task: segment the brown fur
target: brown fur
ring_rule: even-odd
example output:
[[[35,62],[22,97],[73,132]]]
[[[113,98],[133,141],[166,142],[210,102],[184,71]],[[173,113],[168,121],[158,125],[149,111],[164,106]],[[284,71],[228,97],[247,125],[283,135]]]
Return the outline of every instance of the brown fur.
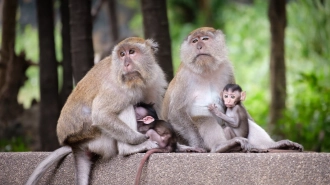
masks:
[[[239,138],[231,141],[226,141],[224,132],[220,124],[223,124],[221,119],[215,117],[209,112],[207,106],[211,103],[217,102],[218,107],[224,112],[224,106],[220,99],[219,92],[221,92],[226,84],[235,82],[233,68],[227,56],[227,52],[224,35],[221,31],[208,27],[202,27],[191,32],[181,45],[181,54],[180,52],[181,63],[176,75],[170,84],[164,98],[162,113],[163,119],[171,123],[179,138],[179,141],[187,141],[183,144],[193,147],[200,147],[212,152],[223,152],[228,150],[232,147],[241,146],[245,151],[247,140],[243,138]]]
[[[136,120],[133,105],[139,102],[153,102],[156,112],[160,113],[161,104],[167,84],[164,73],[157,63],[154,55],[158,48],[158,44],[149,39],[145,40],[141,38],[132,37],[126,39],[115,46],[111,56],[108,57],[96,64],[77,85],[69,97],[62,110],[57,126],[57,131],[58,139],[61,145],[66,145],[57,150],[48,157],[45,162],[41,163],[29,179],[27,185],[35,184],[45,171],[50,164],[54,163],[70,152],[67,147],[70,146],[72,150],[75,162],[76,176],[76,184],[85,185],[89,184],[89,175],[91,167],[91,153],[98,154],[106,159],[119,155],[127,155],[148,150],[154,148],[158,147],[156,143],[147,139],[145,135],[138,132],[136,128]],[[120,113],[127,108],[123,119],[119,117]]]

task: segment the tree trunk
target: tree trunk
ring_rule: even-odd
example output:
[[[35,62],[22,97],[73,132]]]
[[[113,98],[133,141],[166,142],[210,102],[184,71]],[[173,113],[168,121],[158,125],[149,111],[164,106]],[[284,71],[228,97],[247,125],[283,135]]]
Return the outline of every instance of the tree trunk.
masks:
[[[91,68],[94,64],[94,55],[92,39],[92,27],[91,4],[91,0],[69,0],[70,13],[70,17],[71,31],[70,29],[71,37],[71,51],[72,55],[73,71],[75,82],[77,84]]]
[[[23,112],[23,106],[17,102],[17,98],[19,90],[24,83],[26,79],[25,72],[31,62],[25,60],[25,55],[23,52],[20,56],[16,56],[14,50],[10,51],[10,56],[9,61],[7,65],[7,68],[5,82],[3,87],[0,91],[0,122],[4,128],[15,121],[18,116]]]
[[[270,114],[270,127],[273,129],[277,121],[282,117],[282,113],[285,108],[286,92],[286,76],[285,61],[284,54],[285,56],[284,45],[285,34],[286,20],[286,0],[269,0],[269,7],[268,14],[270,22],[271,40],[271,47],[270,70],[271,99]]]
[[[70,21],[69,8],[69,4],[68,0],[61,0],[61,4],[60,8],[62,27],[61,33],[62,35],[62,48],[63,58],[62,62],[63,72],[63,84],[62,86],[60,100],[61,98],[61,107],[63,106],[67,98],[70,94],[72,92],[73,86],[72,66],[71,53],[70,31],[70,26],[69,19]]]
[[[169,28],[167,15],[166,0],[159,0],[155,1],[145,0],[141,0],[142,11],[143,15],[144,33],[145,38],[150,38],[155,40],[159,45],[159,50],[156,56],[158,60],[160,65],[164,71],[167,75],[167,81],[170,82],[173,77],[173,68],[171,54],[171,40],[169,32]]]
[[[110,37],[110,42],[114,43],[115,41],[116,43],[119,38],[118,29],[117,16],[117,12],[116,1],[114,0],[108,0],[108,7],[109,19]]]
[[[39,130],[41,141],[41,149],[45,151],[50,151],[56,149],[59,145],[57,140],[56,131],[56,127],[59,114],[58,87],[57,62],[55,55],[54,32],[53,7],[53,0],[37,0],[37,16],[38,22],[40,61],[39,60],[40,74],[40,109]]]
[[[2,17],[2,35],[1,50],[0,57],[1,55],[0,64],[0,91],[4,85],[6,76],[6,70],[7,66],[10,56],[10,51],[14,51],[15,37],[16,20],[17,0],[5,0],[4,2],[3,0]]]

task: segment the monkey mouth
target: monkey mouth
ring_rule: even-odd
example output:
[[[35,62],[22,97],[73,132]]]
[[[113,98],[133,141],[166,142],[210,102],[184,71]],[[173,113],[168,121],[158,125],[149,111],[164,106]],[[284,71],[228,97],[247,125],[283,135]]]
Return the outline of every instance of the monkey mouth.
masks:
[[[209,54],[204,53],[200,53],[196,55],[196,58],[200,56],[212,56]]]
[[[135,71],[131,72],[129,72],[122,75],[123,82],[124,81],[129,81],[134,79],[137,78],[141,77],[141,74],[139,72]]]
[[[192,63],[194,63],[201,67],[203,66],[207,67],[210,63],[211,60],[209,60],[213,57],[209,54],[204,53],[200,53],[196,55],[193,60]]]
[[[137,71],[132,71],[134,72],[130,72],[122,75],[122,81],[127,85],[131,87],[135,86],[140,84],[141,85],[145,83],[145,81],[143,79],[141,74]]]
[[[224,105],[228,108],[231,108],[235,106],[231,104],[226,104]]]

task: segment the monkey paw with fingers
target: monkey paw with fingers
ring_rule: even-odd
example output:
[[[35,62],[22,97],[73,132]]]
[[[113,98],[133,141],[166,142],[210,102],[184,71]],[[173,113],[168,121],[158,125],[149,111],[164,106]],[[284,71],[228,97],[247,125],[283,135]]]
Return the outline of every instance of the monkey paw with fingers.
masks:
[[[270,151],[266,149],[265,149],[251,148],[246,152],[249,153],[267,153]]]
[[[297,150],[301,152],[303,151],[303,147],[302,145],[295,142],[293,142],[289,140],[283,140],[276,142],[276,144],[277,146],[271,148],[274,149],[282,149]]]
[[[129,143],[135,145],[140,144],[148,140],[149,138],[150,137],[143,134],[139,134],[138,136],[133,139],[131,139],[133,140]]]
[[[159,146],[157,142],[156,141],[148,140],[144,143],[146,143],[146,150],[151,150],[152,149],[159,148]]]
[[[197,147],[190,147],[192,148],[187,148],[179,151],[179,152],[190,153],[206,153],[207,151],[205,149]]]
[[[209,111],[214,112],[217,108],[216,104],[210,104],[208,107]]]

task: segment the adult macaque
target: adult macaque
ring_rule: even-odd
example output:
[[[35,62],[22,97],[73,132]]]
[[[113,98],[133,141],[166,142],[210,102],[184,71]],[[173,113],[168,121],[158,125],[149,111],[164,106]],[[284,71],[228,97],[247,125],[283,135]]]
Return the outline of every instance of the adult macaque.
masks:
[[[218,92],[222,91],[225,85],[231,83],[235,82],[232,65],[227,56],[227,52],[224,35],[221,31],[208,27],[202,27],[191,32],[181,45],[181,54],[180,52],[181,63],[176,75],[171,82],[165,95],[163,103],[162,116],[165,120],[170,122],[177,133],[180,141],[187,145],[194,147],[200,147],[211,152],[226,152],[239,147],[244,151],[249,151],[247,139],[242,137],[236,137],[230,140],[226,139],[224,132],[221,126],[222,120],[214,116],[208,109],[208,105],[215,102],[220,111],[224,112],[224,106],[220,100]]]
[[[231,139],[235,137],[242,137],[247,138],[249,132],[248,131],[249,128],[248,123],[248,114],[245,108],[241,105],[241,101],[244,101],[246,97],[246,92],[242,91],[241,87],[239,85],[235,84],[227,84],[224,88],[221,94],[224,103],[227,109],[225,114],[217,109],[217,106],[214,104],[210,104],[208,107],[211,112],[225,121],[226,128],[225,126],[224,131],[224,132],[227,139]]]
[[[302,149],[302,145],[286,140],[283,142],[274,142],[264,130],[253,121],[249,120],[249,133],[248,138],[238,137],[228,140],[226,139],[225,134],[220,124],[223,124],[221,119],[213,115],[208,109],[209,104],[216,102],[219,111],[224,112],[225,107],[220,99],[219,94],[223,89],[226,84],[235,83],[234,75],[232,65],[228,58],[224,35],[221,31],[208,27],[202,27],[191,32],[181,45],[181,54],[180,52],[181,63],[176,75],[170,84],[166,92],[163,103],[162,114],[163,119],[171,123],[177,134],[178,140],[184,144],[194,147],[200,147],[212,152],[226,152],[238,150],[249,152],[249,151],[258,152],[258,148],[262,152],[266,149],[271,148],[275,146],[279,148],[289,148]]]
[[[155,141],[148,140],[147,136],[138,132],[136,126],[136,121],[133,106],[139,102],[155,102],[156,113],[160,111],[162,99],[167,83],[166,82],[164,73],[156,62],[154,53],[157,51],[158,45],[151,40],[145,40],[141,38],[132,37],[124,40],[114,47],[112,55],[106,58],[95,65],[77,85],[69,97],[61,112],[57,127],[57,133],[60,144],[65,145],[55,151],[40,164],[31,176],[26,184],[36,184],[37,180],[43,175],[48,167],[72,151],[74,156],[76,176],[76,184],[83,185],[87,185],[89,181],[90,167],[91,169],[90,153],[95,153],[106,159],[113,157],[119,154],[124,155],[144,151],[158,147]],[[124,109],[128,109],[125,114],[126,120],[122,121],[119,115]]]

